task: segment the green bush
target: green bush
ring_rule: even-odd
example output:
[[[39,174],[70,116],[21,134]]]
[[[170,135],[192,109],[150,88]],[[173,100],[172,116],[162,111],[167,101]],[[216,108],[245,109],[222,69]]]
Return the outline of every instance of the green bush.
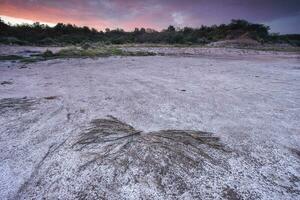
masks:
[[[38,44],[41,45],[56,45],[57,43],[57,41],[55,39],[47,37],[47,38],[42,39],[38,41]]]

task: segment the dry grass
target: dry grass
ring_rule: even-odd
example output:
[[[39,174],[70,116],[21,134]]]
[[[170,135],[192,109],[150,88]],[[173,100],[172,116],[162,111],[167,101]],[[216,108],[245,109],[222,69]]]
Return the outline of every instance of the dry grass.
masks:
[[[7,112],[11,112],[26,111],[32,110],[33,104],[34,106],[37,102],[37,100],[36,99],[28,98],[24,97],[26,98],[8,98],[0,99],[0,114],[3,114]]]
[[[121,49],[109,46],[104,46],[100,47],[82,48],[77,47],[73,47],[60,50],[58,53],[51,53],[48,51],[41,55],[46,59],[61,58],[95,58],[99,57],[118,56],[152,56],[156,54],[149,52],[140,52],[142,51],[136,52],[129,52],[121,50]]]
[[[44,97],[44,99],[49,100],[54,100],[58,98],[58,96],[47,96],[49,97]]]
[[[93,158],[80,167],[81,171],[90,165],[101,161],[101,162],[114,160],[116,165],[123,163],[119,167],[123,168],[129,165],[129,164],[125,162],[128,158],[145,163],[145,167],[152,168],[162,162],[167,162],[172,157],[172,165],[176,165],[186,171],[188,166],[193,167],[198,166],[200,161],[204,159],[216,165],[219,162],[209,155],[212,149],[216,151],[228,152],[224,146],[220,143],[219,138],[210,133],[200,131],[186,130],[163,130],[155,132],[144,133],[135,129],[131,126],[111,116],[107,119],[96,119],[91,122],[91,126],[83,133],[79,137],[72,147],[74,150],[84,152]],[[152,157],[141,157],[141,154],[150,154]],[[186,166],[182,167],[182,163],[186,163]],[[147,160],[151,158],[151,162]]]

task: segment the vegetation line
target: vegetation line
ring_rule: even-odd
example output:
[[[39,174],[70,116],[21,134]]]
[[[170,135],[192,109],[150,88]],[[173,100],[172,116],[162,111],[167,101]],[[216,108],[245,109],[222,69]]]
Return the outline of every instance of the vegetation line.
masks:
[[[56,53],[51,52],[53,51],[47,50],[43,53],[30,56],[31,57],[26,57],[14,55],[0,55],[0,61],[18,61],[26,63],[30,63],[39,61],[43,61],[53,59],[77,58],[95,58],[99,57],[118,56],[153,56],[157,54],[152,52],[137,51],[135,52],[125,51],[118,48],[107,46],[100,47],[94,46],[90,46],[86,44],[84,47],[73,47],[65,48]]]
[[[131,32],[127,32],[121,29],[98,31],[95,29],[84,26],[85,27],[78,27],[75,25],[58,23],[56,26],[52,27],[38,23],[31,25],[25,24],[13,26],[5,23],[0,18],[0,43],[5,44],[34,45],[54,45],[59,46],[101,42],[106,45],[113,44],[143,43],[164,44],[182,44],[189,45],[193,44],[201,45],[222,40],[229,40],[238,38],[251,39],[261,43],[283,43],[295,46],[300,46],[300,34],[289,35],[269,34],[269,27],[262,24],[251,23],[245,20],[232,20],[230,24],[225,24],[209,26],[202,26],[198,28],[192,28],[188,27],[182,28],[176,28],[173,26],[169,26],[166,30],[158,31],[152,29],[138,28]]]

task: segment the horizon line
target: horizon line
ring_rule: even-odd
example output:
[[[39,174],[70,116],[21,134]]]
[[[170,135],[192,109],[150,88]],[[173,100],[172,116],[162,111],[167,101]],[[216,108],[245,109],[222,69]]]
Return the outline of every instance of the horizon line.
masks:
[[[142,29],[140,28],[151,29],[159,32],[164,30],[168,27],[157,29],[149,27],[136,27],[132,29],[126,29],[122,27],[112,27],[98,28],[93,26],[85,25],[78,25],[75,23],[67,23],[61,22],[53,23],[42,21],[36,21],[28,19],[22,18],[13,17],[4,15],[0,15],[0,19],[5,23],[9,25],[15,26],[18,25],[33,25],[34,23],[38,23],[42,25],[46,25],[50,27],[54,27],[58,24],[63,24],[67,25],[69,24],[73,26],[80,27],[87,27],[90,29],[94,29],[98,31],[99,32],[105,32],[106,29],[115,30],[120,29],[125,31],[126,32],[130,32],[134,31],[135,28],[137,28]],[[180,28],[182,29],[186,27],[191,28],[198,29],[196,28],[201,28],[202,26],[209,27],[216,25],[218,26],[225,23],[219,23],[221,24],[216,24],[208,26],[203,24],[199,26],[178,26],[170,24],[169,26],[173,26],[176,28]],[[276,33],[281,35],[281,33],[279,32],[272,32],[272,27],[263,23],[256,23],[258,24],[262,24],[269,27],[270,29],[270,33]],[[284,34],[282,35],[300,34],[300,33],[289,33],[288,34]],[[252,22],[244,19],[240,19],[240,20],[244,20],[249,22],[250,23],[254,23]],[[239,20],[237,19],[230,19],[233,20]],[[230,21],[226,24],[228,24],[232,21]]]

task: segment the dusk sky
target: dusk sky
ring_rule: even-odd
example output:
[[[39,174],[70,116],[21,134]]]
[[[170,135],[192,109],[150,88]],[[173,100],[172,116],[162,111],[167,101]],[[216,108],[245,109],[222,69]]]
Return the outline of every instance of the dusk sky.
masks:
[[[300,33],[300,0],[0,0],[0,17],[4,20],[14,23],[38,21],[44,23],[55,24],[59,22],[75,24],[81,26],[85,26],[93,27],[99,30],[107,28],[122,28],[126,30],[132,30],[136,27],[154,28],[160,30],[170,25],[181,27],[187,26],[196,27],[203,25],[208,25],[224,23],[228,23],[232,19],[245,19],[252,22],[264,23],[271,26],[271,32],[290,33]]]

